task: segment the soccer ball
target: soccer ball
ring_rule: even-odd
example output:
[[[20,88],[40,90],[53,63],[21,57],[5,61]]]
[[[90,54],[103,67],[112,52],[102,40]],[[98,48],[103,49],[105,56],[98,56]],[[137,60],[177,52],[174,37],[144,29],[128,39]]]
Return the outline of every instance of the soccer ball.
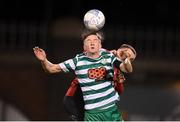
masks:
[[[90,10],[87,12],[86,13],[84,16],[84,24],[87,29],[93,31],[98,31],[99,30],[104,26],[105,22],[105,17],[103,13],[99,10],[95,9],[91,9],[93,10]]]

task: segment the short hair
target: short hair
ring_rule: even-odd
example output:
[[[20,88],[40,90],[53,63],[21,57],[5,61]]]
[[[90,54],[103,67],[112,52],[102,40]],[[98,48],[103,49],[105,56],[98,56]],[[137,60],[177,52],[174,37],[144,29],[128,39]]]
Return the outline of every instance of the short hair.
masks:
[[[81,35],[81,39],[84,40],[90,35],[96,35],[101,41],[102,43],[104,40],[104,35],[102,31],[94,31],[86,30],[84,31],[83,31]]]
[[[136,51],[131,45],[127,44],[122,44],[120,48],[127,48],[131,49],[135,56],[137,55],[137,52]]]

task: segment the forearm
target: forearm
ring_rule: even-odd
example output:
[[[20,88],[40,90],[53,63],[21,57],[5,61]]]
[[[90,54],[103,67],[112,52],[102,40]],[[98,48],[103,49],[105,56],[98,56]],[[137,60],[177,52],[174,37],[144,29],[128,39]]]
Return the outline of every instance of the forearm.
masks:
[[[56,73],[61,71],[61,70],[58,64],[54,64],[52,63],[46,59],[43,61],[41,61],[41,64],[45,72],[50,73]]]
[[[130,59],[126,58],[120,65],[120,69],[124,72],[129,73],[133,72],[133,69]]]

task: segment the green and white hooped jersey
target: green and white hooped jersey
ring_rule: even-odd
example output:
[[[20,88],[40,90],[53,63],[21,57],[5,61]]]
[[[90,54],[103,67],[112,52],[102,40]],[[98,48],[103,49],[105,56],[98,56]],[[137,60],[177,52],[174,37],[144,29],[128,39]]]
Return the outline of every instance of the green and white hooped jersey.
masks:
[[[119,100],[119,96],[117,92],[115,92],[114,88],[112,85],[112,81],[109,81],[104,77],[111,76],[112,78],[113,74],[113,62],[118,59],[111,53],[102,50],[101,52],[101,56],[99,58],[95,59],[91,59],[87,57],[84,53],[76,55],[76,57],[68,60],[59,64],[59,65],[64,72],[75,71],[75,73],[77,77],[82,91],[85,104],[85,110],[101,109],[105,109],[110,107],[114,105],[115,101]]]

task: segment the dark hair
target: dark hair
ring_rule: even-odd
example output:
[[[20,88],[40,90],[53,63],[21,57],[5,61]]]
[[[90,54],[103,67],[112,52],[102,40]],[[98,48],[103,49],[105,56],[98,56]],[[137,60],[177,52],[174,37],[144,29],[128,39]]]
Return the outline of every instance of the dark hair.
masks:
[[[101,41],[102,43],[104,39],[104,35],[102,31],[94,31],[86,30],[84,31],[83,31],[81,35],[81,39],[84,40],[90,35],[96,35]]]
[[[131,45],[127,44],[122,44],[120,48],[127,48],[131,49],[135,56],[137,55],[137,52],[136,51]]]

